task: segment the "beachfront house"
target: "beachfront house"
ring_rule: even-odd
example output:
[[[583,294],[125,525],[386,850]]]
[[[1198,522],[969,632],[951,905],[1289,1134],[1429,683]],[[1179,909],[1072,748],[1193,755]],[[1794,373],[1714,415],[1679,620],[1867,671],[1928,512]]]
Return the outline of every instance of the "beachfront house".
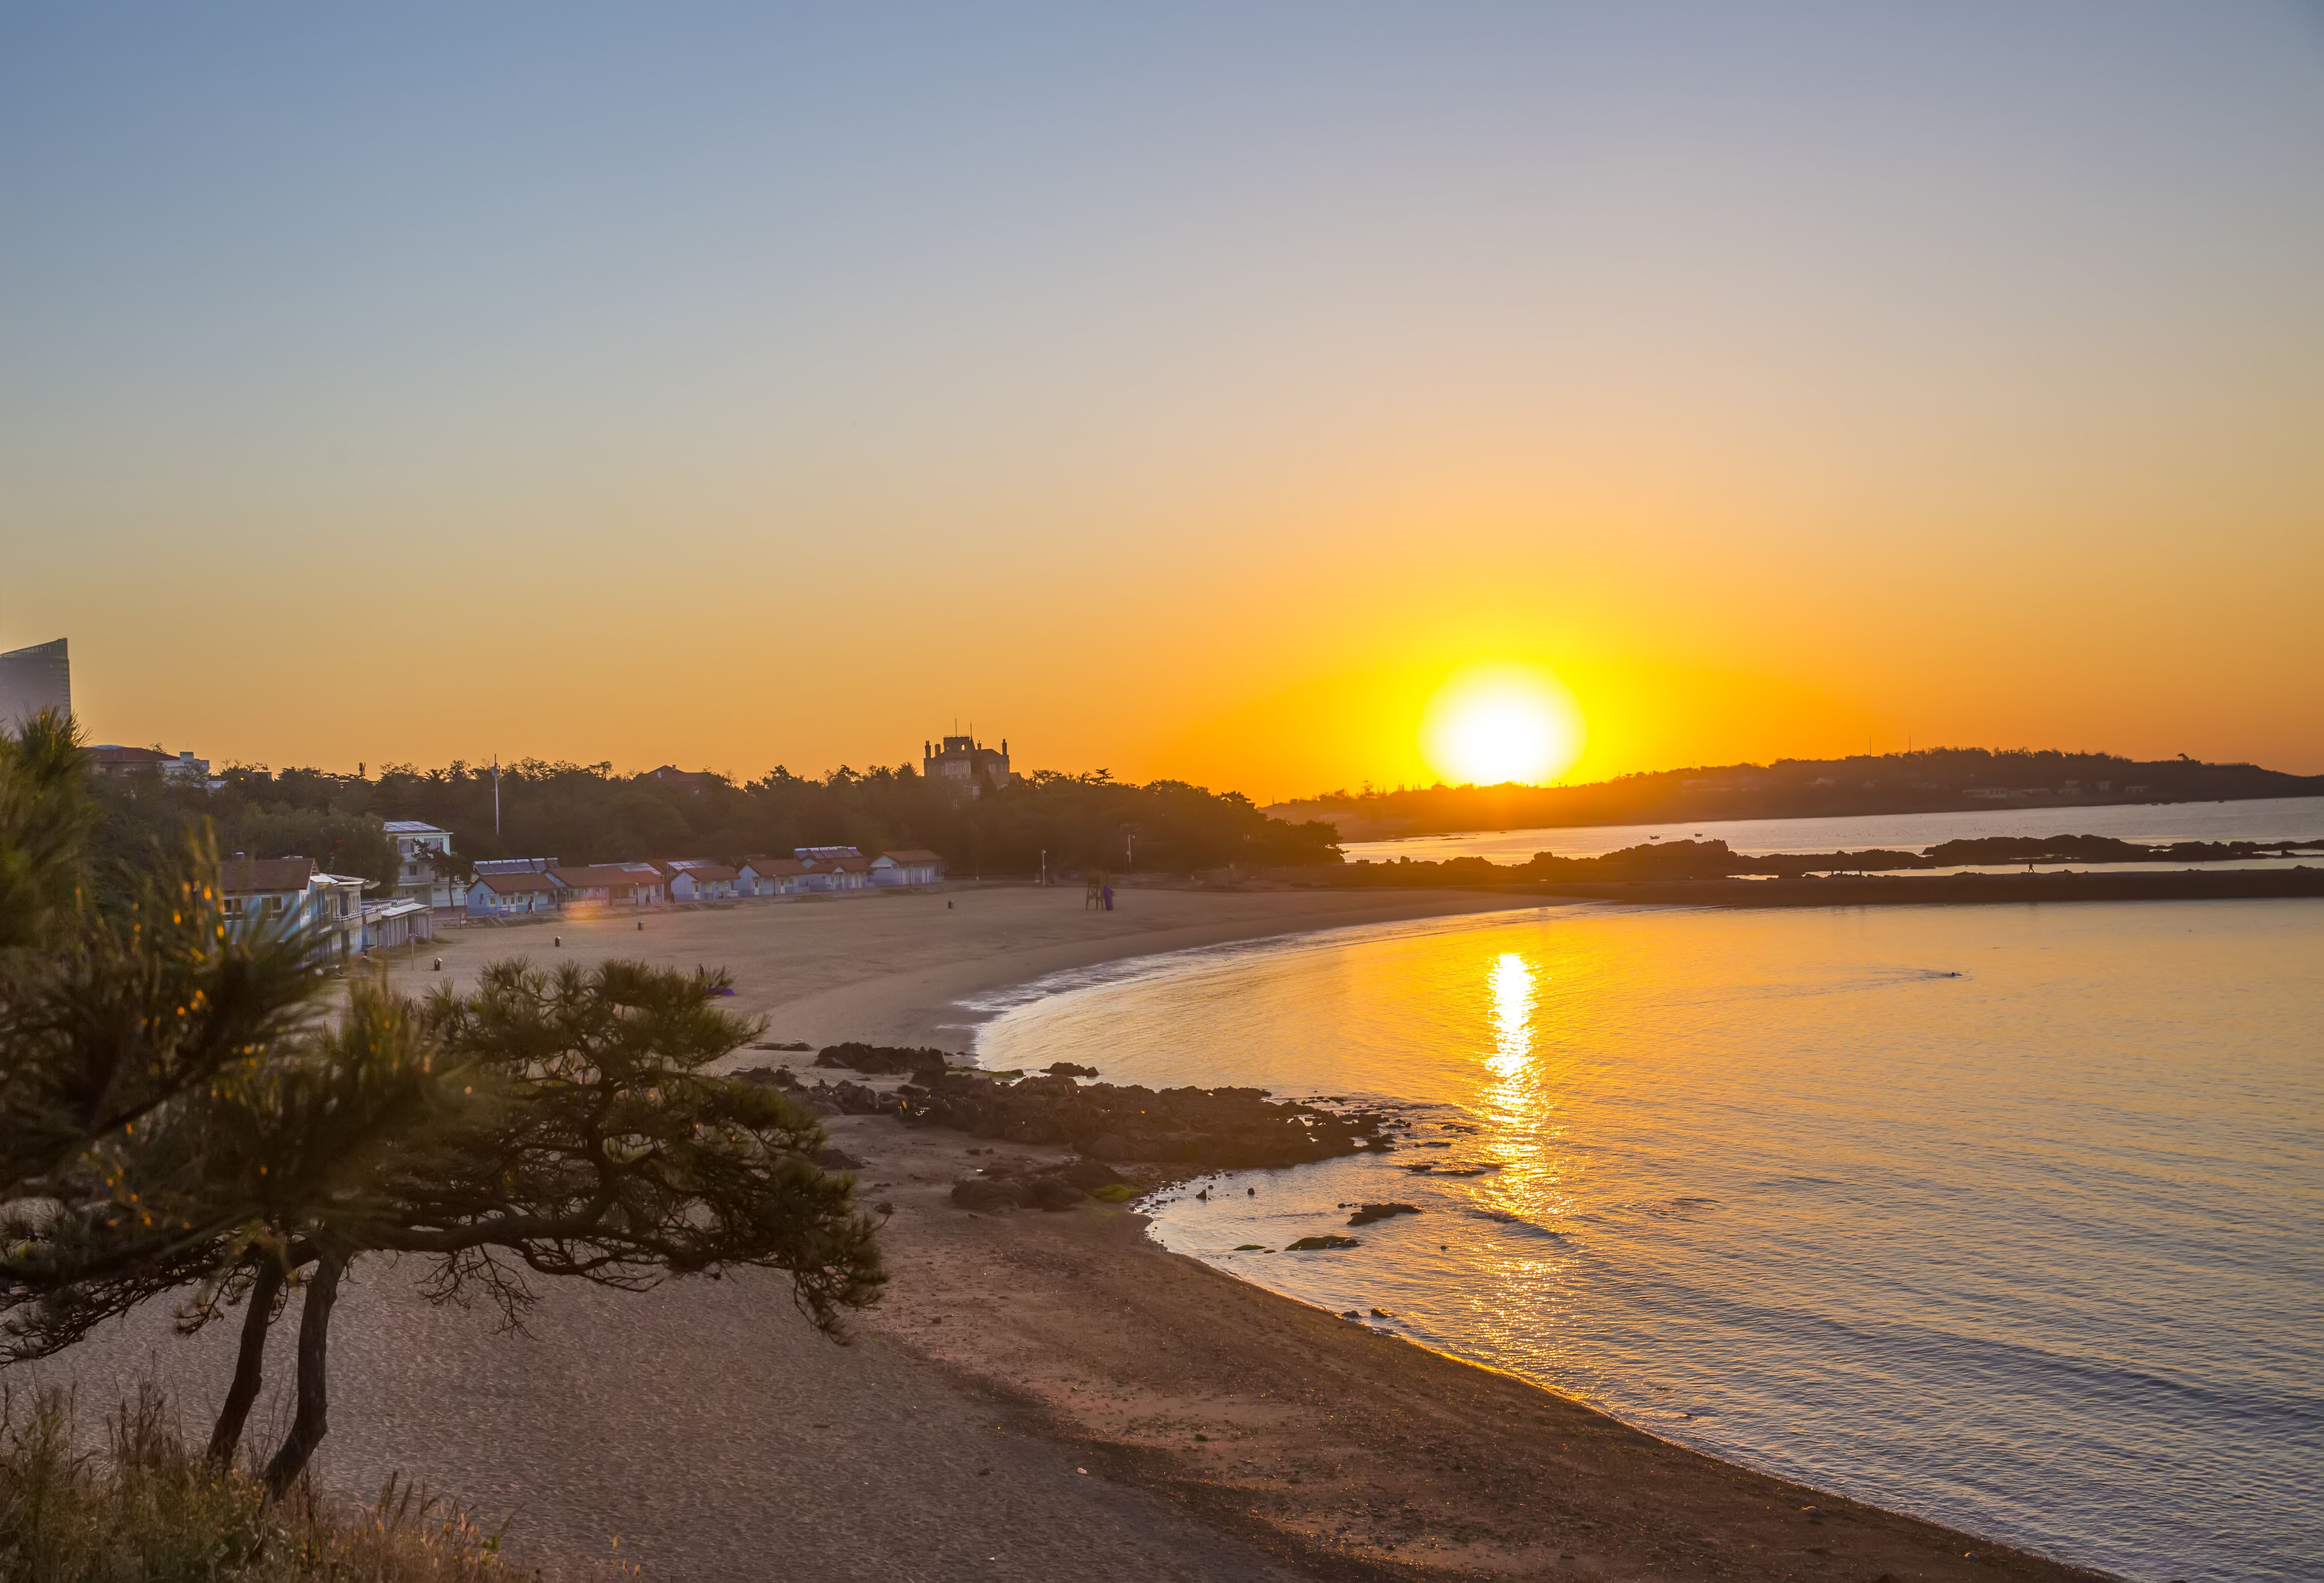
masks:
[[[648,863],[587,866],[558,866],[548,870],[548,877],[560,889],[562,904],[567,909],[634,908],[659,904],[668,898],[667,880],[660,870]]]
[[[433,910],[425,901],[401,896],[391,901],[361,903],[364,950],[373,951],[412,947],[432,939]]]
[[[738,875],[734,869],[706,860],[675,860],[656,865],[667,876],[669,898],[674,902],[700,902],[732,898],[736,893]]]
[[[189,749],[172,754],[157,748],[127,746],[119,745],[97,745],[88,750],[89,766],[97,774],[119,777],[153,773],[167,781],[205,783],[214,790],[221,783],[211,782],[209,761],[198,759]]]
[[[804,889],[820,892],[852,891],[871,888],[871,861],[852,851],[847,855],[808,857],[803,859],[807,871],[804,877]]]
[[[465,889],[464,904],[469,917],[484,919],[523,918],[558,911],[564,893],[548,875],[527,868],[511,872],[487,869],[482,866]]]
[[[257,860],[238,853],[220,865],[218,885],[225,922],[230,935],[238,939],[260,929],[300,930],[315,939],[315,957],[340,963],[359,956],[364,948],[364,929],[360,898],[368,880],[321,872],[314,861],[302,856]]]
[[[464,888],[452,867],[452,832],[421,820],[392,819],[384,821],[383,829],[398,849],[398,868],[394,890],[396,896],[437,908],[456,908],[465,905]]]
[[[876,886],[898,887],[930,884],[939,882],[943,873],[943,860],[936,853],[924,849],[904,849],[884,853],[871,861],[869,871],[872,884]]]
[[[761,856],[747,859],[737,871],[736,891],[739,895],[764,897],[798,894],[804,887],[804,882],[809,871],[806,864],[796,858],[771,858]]]

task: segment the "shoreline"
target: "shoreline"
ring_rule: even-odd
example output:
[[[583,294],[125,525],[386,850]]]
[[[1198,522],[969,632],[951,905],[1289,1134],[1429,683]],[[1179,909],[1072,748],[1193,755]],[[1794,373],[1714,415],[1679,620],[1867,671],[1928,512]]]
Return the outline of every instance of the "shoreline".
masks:
[[[1143,1215],[1092,1201],[1064,1211],[975,1212],[952,1202],[953,1183],[987,1166],[1044,1164],[1067,1154],[861,1116],[825,1118],[833,1144],[854,1158],[863,1202],[886,1208],[890,1287],[844,1354],[805,1337],[769,1282],[678,1282],[641,1300],[557,1291],[551,1356],[501,1384],[509,1351],[470,1319],[456,1342],[409,1293],[383,1291],[346,1347],[379,1375],[349,1393],[386,1406],[382,1425],[354,1410],[321,1454],[338,1489],[360,1496],[399,1465],[484,1507],[504,1498],[532,1515],[511,1536],[523,1555],[586,1559],[592,1532],[623,1532],[649,1576],[749,1577],[776,1532],[796,1555],[830,1529],[856,1547],[807,1575],[886,1578],[933,1566],[941,1540],[897,1523],[899,1500],[968,1547],[948,1576],[1739,1578],[1924,1579],[1983,1577],[2089,1583],[2101,1575],[1778,1478],[1674,1444],[1519,1377],[1422,1347],[1247,1282],[1150,1241]],[[1082,912],[1078,888],[998,887],[787,908],[741,907],[477,931],[443,946],[447,976],[506,955],[729,965],[739,1010],[769,1017],[765,1041],[926,1043],[964,1030],[957,1004],[1056,973],[1172,950],[1374,923],[1554,906],[1575,898],[1483,892],[1121,890],[1116,914]],[[447,1436],[440,1418],[479,1389],[513,1421]],[[1071,1553],[1101,1522],[1128,1551],[1044,1573],[1028,1557]],[[571,1415],[586,1408],[618,1424],[623,1454],[603,1467]],[[1016,1462],[1009,1499],[1040,1498],[995,1524],[1003,1441]],[[447,1364],[413,1382],[393,1362],[418,1339]],[[814,1054],[742,1049],[727,1065],[807,1067]],[[406,988],[440,982],[420,959],[397,971]],[[761,1398],[778,1391],[803,1404],[771,1422]],[[885,1416],[837,1399],[878,1392]],[[630,1409],[653,1401],[650,1427]]]
[[[1053,1437],[1114,1477],[1164,1495],[1297,1569],[1325,1577],[1420,1578],[1512,1576],[1934,1578],[1983,1576],[2086,1581],[2104,1575],[1790,1481],[1666,1440],[1520,1376],[1358,1324],[1155,1244],[1136,1209],[1088,1204],[1068,1212],[965,1210],[950,1200],[950,1180],[992,1166],[1024,1168],[1075,1158],[1068,1149],[1012,1146],[877,1116],[825,1117],[835,1144],[860,1160],[866,1199],[893,1207],[887,1236],[899,1265],[912,1273],[863,1323],[973,1387],[1025,1405]],[[1201,946],[1481,911],[1421,893],[1417,907],[1363,917],[1333,914],[1289,929],[1215,924],[1038,953],[1041,967],[1025,977],[982,981],[965,993],[991,996],[1057,972]],[[885,984],[861,984],[812,997],[821,1016],[883,1016],[899,1037],[960,1027],[924,999],[899,1008]],[[807,1076],[812,1053],[751,1051],[742,1065],[789,1064]],[[1511,909],[1584,899],[1528,890],[1506,895]],[[1205,1171],[1156,1169],[1155,1180],[1192,1181]]]

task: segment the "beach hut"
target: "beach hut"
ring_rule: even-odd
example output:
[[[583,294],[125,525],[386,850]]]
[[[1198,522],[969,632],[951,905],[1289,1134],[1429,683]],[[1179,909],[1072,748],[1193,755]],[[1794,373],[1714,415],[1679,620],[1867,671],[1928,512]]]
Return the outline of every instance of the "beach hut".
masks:
[[[902,849],[883,853],[871,861],[869,872],[872,884],[885,887],[918,886],[937,883],[942,877],[944,864],[938,854],[924,849]]]
[[[470,917],[501,919],[531,916],[558,911],[565,893],[545,874],[527,870],[517,873],[478,871],[468,883],[465,897],[466,908]]]
[[[796,858],[753,857],[745,861],[737,871],[736,893],[745,896],[768,897],[799,893],[808,871],[807,864]]]

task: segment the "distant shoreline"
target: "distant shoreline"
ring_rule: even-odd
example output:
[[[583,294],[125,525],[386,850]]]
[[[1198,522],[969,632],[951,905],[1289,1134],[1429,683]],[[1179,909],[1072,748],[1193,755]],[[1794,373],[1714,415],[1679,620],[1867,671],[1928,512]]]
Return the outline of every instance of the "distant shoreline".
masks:
[[[1832,875],[1821,878],[1654,881],[1593,884],[1546,884],[1509,889],[1548,898],[1740,908],[1892,905],[1969,905],[2013,903],[2270,899],[2324,896],[2324,869],[2302,866],[2291,869],[2164,872]]]
[[[1656,772],[1587,784],[1417,787],[1356,794],[1335,792],[1277,802],[1262,809],[1269,818],[1288,822],[1328,820],[1347,842],[1370,842],[1524,829],[1566,829],[1631,825],[1870,818],[2153,807],[2324,797],[2324,776],[2297,775],[2246,765],[2173,760],[2140,763],[2095,754],[1938,750],[1915,754]]]

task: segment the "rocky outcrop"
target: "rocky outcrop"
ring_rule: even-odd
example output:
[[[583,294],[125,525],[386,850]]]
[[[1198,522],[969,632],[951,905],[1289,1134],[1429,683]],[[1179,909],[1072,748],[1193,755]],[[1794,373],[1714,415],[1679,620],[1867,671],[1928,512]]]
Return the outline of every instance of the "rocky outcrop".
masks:
[[[1076,1208],[1093,1190],[1129,1185],[1126,1179],[1098,1161],[1080,1160],[1036,1171],[1015,1171],[1000,1167],[956,1182],[950,1194],[953,1203],[972,1210],[996,1212],[1020,1208],[1056,1211]]]
[[[1383,1117],[1369,1112],[1342,1114],[1304,1104],[1270,1100],[1262,1089],[1235,1088],[1152,1089],[1139,1086],[1080,1085],[1068,1076],[1038,1076],[1008,1082],[978,1071],[919,1072],[890,1100],[907,1125],[938,1125],[1027,1145],[1070,1145],[1096,1159],[1183,1164],[1215,1169],[1282,1166],[1325,1159],[1385,1144],[1379,1135]],[[846,1083],[834,1090],[844,1108],[851,1107]]]
[[[825,1047],[819,1051],[814,1063],[816,1068],[851,1070],[862,1073],[881,1075],[943,1073],[952,1058],[948,1052],[933,1047],[892,1047],[850,1041]]]
[[[1416,1206],[1401,1202],[1361,1203],[1347,1223],[1351,1227],[1359,1227],[1401,1215],[1416,1215],[1421,1212]]]

